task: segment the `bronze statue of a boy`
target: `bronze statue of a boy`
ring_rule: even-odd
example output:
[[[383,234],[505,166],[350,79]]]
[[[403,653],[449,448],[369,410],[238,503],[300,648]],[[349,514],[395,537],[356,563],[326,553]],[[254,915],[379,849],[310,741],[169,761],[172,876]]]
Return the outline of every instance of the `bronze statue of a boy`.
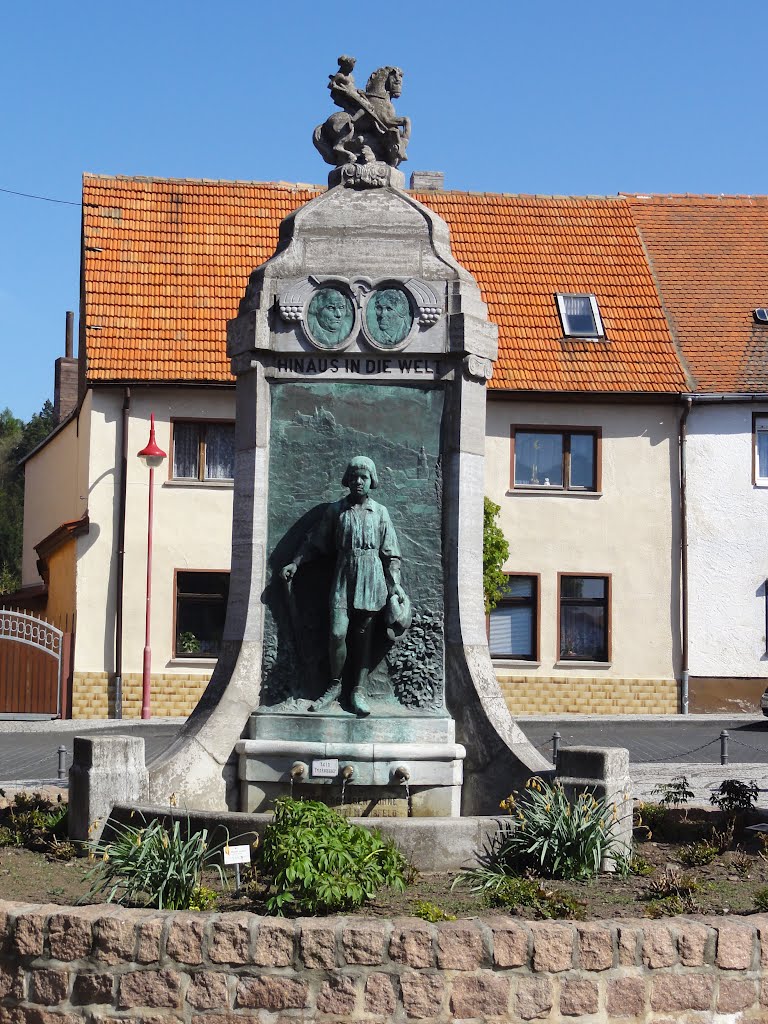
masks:
[[[330,596],[330,636],[329,649],[331,681],[327,690],[308,710],[317,712],[325,709],[341,696],[342,676],[348,655],[351,659],[353,684],[349,702],[358,716],[368,715],[370,710],[364,690],[370,664],[373,630],[377,614],[391,601],[402,607],[409,603],[400,581],[401,555],[396,534],[387,509],[369,497],[369,491],[379,486],[376,468],[372,460],[363,456],[357,456],[348,463],[341,485],[350,488],[347,496],[328,505],[317,525],[305,539],[292,561],[281,570],[282,579],[290,583],[301,564],[323,555],[335,555],[335,568]]]

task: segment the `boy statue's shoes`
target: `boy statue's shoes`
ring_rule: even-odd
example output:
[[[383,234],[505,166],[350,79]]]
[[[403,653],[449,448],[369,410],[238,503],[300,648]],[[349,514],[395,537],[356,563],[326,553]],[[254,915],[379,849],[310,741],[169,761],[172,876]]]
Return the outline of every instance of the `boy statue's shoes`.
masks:
[[[352,692],[350,699],[351,706],[355,713],[360,717],[364,717],[370,715],[370,707],[364,695],[360,692],[359,687],[355,687]]]

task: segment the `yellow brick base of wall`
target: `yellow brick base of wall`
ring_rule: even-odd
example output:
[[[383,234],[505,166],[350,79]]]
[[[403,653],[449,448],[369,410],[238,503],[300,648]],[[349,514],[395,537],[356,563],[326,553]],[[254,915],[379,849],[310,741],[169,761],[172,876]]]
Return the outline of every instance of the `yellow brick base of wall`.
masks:
[[[527,677],[513,676],[501,670],[496,674],[511,714],[675,714],[680,710],[677,680],[573,678],[531,676]],[[152,674],[151,717],[186,717],[193,710],[210,678],[210,674]],[[95,719],[114,717],[115,709],[114,680],[105,673],[75,673],[73,683],[72,718]],[[123,678],[123,718],[140,718],[142,678],[140,673],[128,673]]]
[[[168,717],[187,717],[193,710],[210,678],[211,672],[190,674],[163,673],[151,675],[151,713],[153,718]],[[114,678],[103,672],[75,673],[73,678],[72,717],[78,719],[98,719],[115,717],[115,703]],[[140,718],[141,711],[142,677],[140,673],[128,673],[123,676],[123,719]]]
[[[539,676],[519,677],[497,670],[497,677],[507,705],[513,715],[528,714],[676,714],[679,710],[678,683],[673,679],[616,679],[543,677]]]

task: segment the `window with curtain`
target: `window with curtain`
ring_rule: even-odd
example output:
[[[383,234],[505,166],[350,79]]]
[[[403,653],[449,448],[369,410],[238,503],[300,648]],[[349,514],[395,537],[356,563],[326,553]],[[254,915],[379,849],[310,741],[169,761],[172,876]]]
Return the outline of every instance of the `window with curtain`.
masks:
[[[556,298],[562,326],[563,334],[567,337],[590,338],[604,338],[604,329],[599,311],[596,296],[588,294],[556,293]]]
[[[560,575],[559,638],[559,660],[607,662],[609,655],[609,578],[604,576],[584,576]]]
[[[754,441],[755,449],[754,454],[755,482],[768,487],[768,416],[756,416],[754,420]]]
[[[514,427],[512,431],[513,449],[513,488],[533,487],[572,490],[597,490],[598,475],[599,432],[595,430],[560,430],[545,428]]]
[[[220,653],[229,587],[230,572],[177,570],[176,579],[175,657],[217,657]]]
[[[231,480],[234,475],[234,423],[216,423],[201,421],[173,421],[173,475],[174,479],[207,480]]]
[[[537,617],[538,595],[538,577],[530,575],[509,575],[506,589],[496,608],[489,615],[489,647],[492,658],[511,658],[534,661],[538,659],[538,626]]]

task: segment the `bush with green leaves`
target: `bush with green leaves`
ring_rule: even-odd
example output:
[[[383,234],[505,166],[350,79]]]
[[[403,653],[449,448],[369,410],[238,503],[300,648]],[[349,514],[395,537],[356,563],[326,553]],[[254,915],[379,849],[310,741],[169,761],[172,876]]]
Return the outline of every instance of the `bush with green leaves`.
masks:
[[[674,776],[671,781],[659,784],[654,787],[652,793],[659,796],[659,804],[666,808],[684,806],[695,796],[694,792],[690,789],[686,775]]]
[[[15,794],[11,804],[0,813],[0,846],[24,847],[33,850],[46,852],[66,846],[68,856],[73,856],[74,850],[70,844],[59,842],[66,838],[67,830],[66,822],[67,806],[59,797],[56,804],[36,791],[31,794],[20,792]],[[0,789],[0,796],[4,794]]]
[[[267,828],[260,851],[259,868],[270,884],[271,893],[266,902],[268,912],[280,915],[287,913],[315,915],[354,909],[386,887],[403,892],[410,870],[409,864],[397,847],[378,832],[352,823],[324,804],[311,800],[304,801],[283,797],[276,801],[274,819]]]
[[[753,809],[759,793],[757,783],[753,780],[749,783],[744,783],[736,779],[726,779],[721,782],[719,787],[711,794],[710,801],[713,805],[717,805],[722,812],[731,815],[746,812]]]
[[[173,819],[169,827],[160,819],[147,820],[139,813],[141,825],[122,823],[111,826],[115,837],[93,846],[90,855],[97,863],[85,876],[91,883],[89,900],[99,896],[108,902],[170,910],[184,910],[193,908],[210,899],[202,883],[203,872],[209,868],[217,872],[223,887],[227,884],[220,864],[222,844],[210,845],[207,830],[191,832],[188,818],[183,828],[179,819]]]
[[[763,887],[754,892],[754,902],[756,911],[760,913],[764,913],[768,912],[768,887]]]
[[[591,878],[599,873],[603,860],[621,852],[623,848],[615,836],[616,811],[614,806],[586,791],[580,793],[571,801],[558,781],[551,785],[538,778],[529,779],[524,792],[510,795],[501,805],[510,813],[485,856],[486,866],[501,865],[520,875],[529,872],[546,878],[575,879]]]

